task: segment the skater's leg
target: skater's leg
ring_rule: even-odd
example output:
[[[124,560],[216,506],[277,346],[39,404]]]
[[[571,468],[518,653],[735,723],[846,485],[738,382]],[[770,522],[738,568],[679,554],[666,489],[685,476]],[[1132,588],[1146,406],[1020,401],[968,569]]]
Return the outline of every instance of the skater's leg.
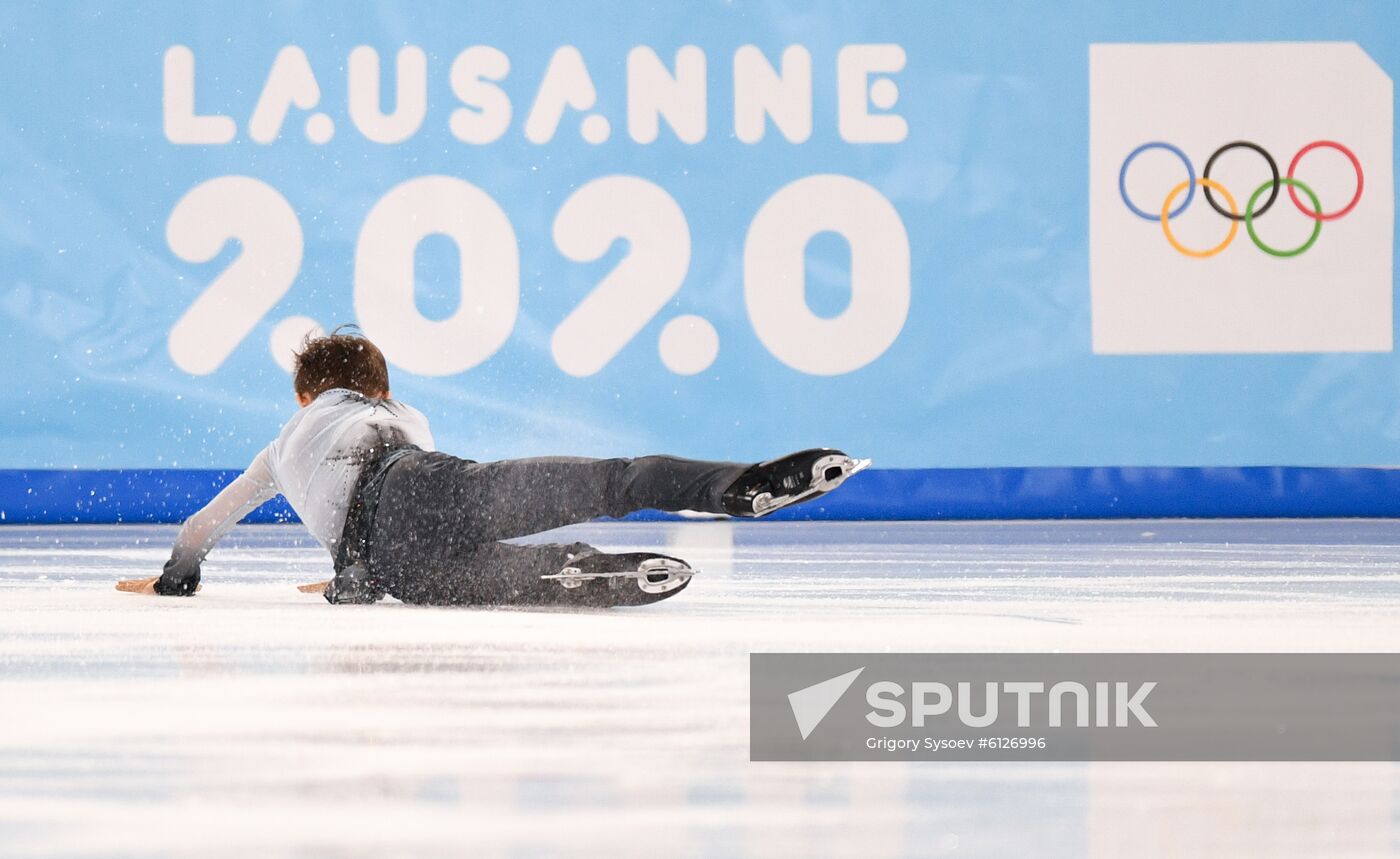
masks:
[[[542,458],[479,464],[436,452],[413,452],[395,463],[383,480],[370,533],[370,566],[383,585],[416,569],[456,564],[481,545],[524,536],[605,515],[620,516],[639,509],[695,510],[753,516],[822,495],[869,461],[854,461],[837,450],[808,450],[752,466],[655,456],[627,459]]]
[[[524,536],[604,516],[621,516],[640,509],[722,511],[722,494],[747,467],[741,464],[689,460],[666,456],[649,456],[632,459],[544,458],[475,463],[436,452],[408,456],[389,472],[380,497],[374,530],[389,542],[413,541],[419,551],[455,553],[473,545]]]

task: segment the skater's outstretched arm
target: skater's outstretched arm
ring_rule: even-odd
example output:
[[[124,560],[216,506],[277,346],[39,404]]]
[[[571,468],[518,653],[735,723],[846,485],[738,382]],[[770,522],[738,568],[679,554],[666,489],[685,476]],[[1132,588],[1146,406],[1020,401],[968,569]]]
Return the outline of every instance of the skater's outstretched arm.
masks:
[[[254,460],[247,470],[221,491],[212,501],[186,521],[178,534],[170,560],[166,562],[163,574],[154,578],[118,582],[118,590],[168,595],[192,595],[199,587],[201,562],[219,539],[244,517],[278,493],[267,463],[267,454],[264,450]]]

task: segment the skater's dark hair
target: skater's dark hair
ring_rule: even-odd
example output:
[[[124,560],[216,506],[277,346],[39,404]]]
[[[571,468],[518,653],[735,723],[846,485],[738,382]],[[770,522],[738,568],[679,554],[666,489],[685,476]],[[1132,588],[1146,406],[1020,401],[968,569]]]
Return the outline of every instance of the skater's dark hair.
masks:
[[[319,337],[307,336],[294,358],[293,376],[295,393],[313,399],[328,390],[340,388],[356,391],[366,396],[378,398],[386,396],[390,390],[386,362],[380,350],[353,326],[343,324],[327,335]]]

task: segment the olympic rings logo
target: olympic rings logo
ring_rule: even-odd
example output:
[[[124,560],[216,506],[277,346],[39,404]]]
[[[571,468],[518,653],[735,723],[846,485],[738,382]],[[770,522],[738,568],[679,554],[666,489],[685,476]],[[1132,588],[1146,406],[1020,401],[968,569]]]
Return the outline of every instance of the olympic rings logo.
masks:
[[[1121,196],[1129,211],[1148,221],[1159,221],[1169,244],[1182,255],[1200,259],[1209,258],[1225,250],[1236,238],[1240,221],[1244,222],[1250,239],[1262,252],[1282,258],[1299,256],[1311,248],[1319,236],[1323,222],[1337,220],[1349,214],[1360,200],[1364,187],[1364,177],[1361,164],[1353,152],[1341,143],[1328,140],[1318,140],[1304,146],[1292,158],[1285,176],[1281,178],[1277,164],[1267,151],[1253,142],[1240,140],[1221,146],[1209,158],[1199,179],[1191,161],[1181,149],[1169,143],[1155,141],[1142,144],[1128,154],[1120,169],[1118,183]],[[1294,176],[1298,164],[1306,154],[1317,148],[1334,148],[1350,160],[1356,174],[1356,188],[1351,200],[1343,207],[1331,213],[1324,212],[1317,196],[1312,189]],[[1187,179],[1170,189],[1157,214],[1142,210],[1131,201],[1126,188],[1127,173],[1133,160],[1144,152],[1154,149],[1165,150],[1177,156],[1186,167]],[[1288,195],[1297,209],[1315,222],[1308,239],[1296,248],[1280,249],[1272,247],[1258,237],[1253,222],[1275,204],[1281,184],[1288,186]],[[1222,184],[1210,178],[1211,170],[1220,156],[1229,151],[1240,148],[1249,150],[1264,158],[1273,177],[1254,190],[1241,214],[1235,198]],[[1203,189],[1205,199],[1212,209],[1231,222],[1228,234],[1220,244],[1204,250],[1191,249],[1181,244],[1173,234],[1169,221],[1184,212],[1192,202],[1198,186]],[[1297,193],[1298,188],[1306,194],[1311,204],[1311,209],[1304,206]],[[1228,211],[1212,195],[1213,190],[1225,199]],[[1184,191],[1186,197],[1173,209],[1173,203]],[[1256,205],[1267,190],[1267,200],[1256,209]]]

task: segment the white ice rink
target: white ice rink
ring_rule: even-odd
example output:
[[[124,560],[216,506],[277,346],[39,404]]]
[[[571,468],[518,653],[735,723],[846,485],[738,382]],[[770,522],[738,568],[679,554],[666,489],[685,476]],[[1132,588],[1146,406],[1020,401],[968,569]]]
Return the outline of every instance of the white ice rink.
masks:
[[[1388,764],[950,764],[928,763],[777,764],[748,762],[748,653],[758,651],[1400,651],[1400,522],[1108,522],[1104,523],[766,523],[604,524],[568,529],[568,536],[608,547],[670,548],[705,571],[683,595],[652,607],[586,612],[420,608],[396,604],[335,608],[292,587],[327,576],[330,562],[298,527],[240,527],[209,559],[203,593],[189,601],[117,593],[115,579],[158,572],[175,530],[171,526],[0,527],[0,855],[269,857],[472,856],[1229,856],[1385,856],[1400,852],[1400,771]]]

